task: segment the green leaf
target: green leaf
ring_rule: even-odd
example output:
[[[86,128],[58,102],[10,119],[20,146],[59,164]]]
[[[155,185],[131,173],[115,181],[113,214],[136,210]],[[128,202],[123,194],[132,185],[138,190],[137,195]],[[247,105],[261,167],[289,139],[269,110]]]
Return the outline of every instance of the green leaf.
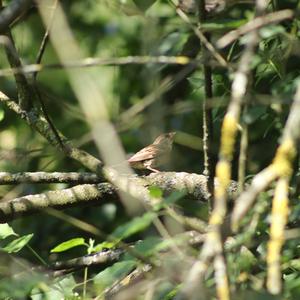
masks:
[[[159,187],[153,186],[151,186],[148,188],[150,196],[153,198],[161,198],[163,196],[163,192]]]
[[[135,250],[136,251],[140,253],[144,256],[148,256],[152,255],[158,251],[161,250],[162,244],[164,241],[162,238],[158,237],[149,237],[144,240],[137,243],[134,248]]]
[[[0,109],[0,120],[1,122],[4,118],[5,114],[4,110]]]
[[[104,242],[103,242],[94,246],[93,251],[94,252],[98,252],[103,250],[104,249],[111,249],[115,247],[116,243],[117,242],[110,242],[106,241]]]
[[[76,288],[76,281],[75,281],[73,276],[71,275],[67,275],[69,276],[64,276],[61,280],[57,281],[52,285],[48,285],[46,290],[42,294],[38,288],[34,289],[33,288],[32,294],[30,299],[35,300],[45,299],[49,300],[64,299],[72,300],[79,299],[81,298],[74,296],[76,295],[73,290]]]
[[[183,198],[187,193],[184,189],[180,191],[175,191],[171,193],[168,197],[159,203],[154,206],[154,210],[157,211],[161,210],[164,207],[171,205],[175,203],[179,200]]]
[[[1,249],[4,250],[6,252],[10,253],[14,253],[18,252],[30,241],[33,236],[33,234],[29,234],[27,235],[26,235],[14,240],[4,247]]]
[[[175,238],[165,239],[161,239],[163,238],[159,237],[151,236],[153,237],[149,237],[144,240],[139,242],[134,246],[134,250],[140,253],[144,256],[144,257],[153,255],[166,249],[167,249],[173,245],[179,245],[183,243],[186,244],[188,239],[184,236],[180,236]],[[128,257],[131,257],[130,253]]]
[[[200,89],[204,87],[205,83],[204,78],[196,77],[189,77],[188,80],[195,89]]]
[[[212,22],[205,22],[202,26],[202,28],[208,31],[212,31],[219,30],[224,31],[230,29],[234,29],[239,27],[247,23],[247,19],[231,20],[221,19],[223,20],[220,20]]]
[[[156,217],[156,213],[149,212],[140,217],[137,217],[125,224],[120,226],[112,233],[112,237],[116,239],[117,240],[121,240],[126,238],[141,231],[142,231],[148,227]]]
[[[103,291],[106,287],[111,286],[114,282],[123,278],[136,266],[136,261],[134,260],[128,260],[126,261],[118,262],[113,265],[112,266],[107,268],[103,271],[96,275],[93,280],[95,285],[98,292]]]
[[[0,239],[5,239],[7,237],[12,235],[17,236],[17,235],[11,227],[6,223],[4,224],[0,224]]]
[[[37,286],[42,284],[42,282],[48,282],[50,278],[46,278],[46,274],[39,272],[35,270],[31,270],[31,266],[24,260],[17,259],[9,254],[3,253],[2,251],[1,258],[1,266],[0,295],[0,299],[4,299],[8,300],[15,299],[32,299],[29,296],[33,289]],[[44,299],[51,300],[48,298],[41,298],[41,294],[39,299]],[[36,298],[33,300],[37,300],[39,298]]]
[[[70,249],[78,246],[85,245],[86,247],[86,244],[84,240],[84,238],[74,238],[57,245],[55,248],[51,249],[51,253],[63,252]]]
[[[133,0],[133,1],[137,7],[143,11],[145,11],[154,4],[155,1],[156,3],[156,0]]]
[[[176,202],[184,197],[187,193],[188,192],[184,189],[183,189],[179,191],[175,191],[170,194],[165,200],[164,202],[168,205],[176,203]]]
[[[256,106],[254,107],[249,107],[247,111],[243,116],[243,121],[247,124],[249,125],[252,124],[259,119],[261,119],[264,114],[266,114],[268,108],[260,106]]]
[[[119,8],[122,12],[128,16],[134,16],[141,15],[142,12],[139,7],[135,4],[133,0],[129,0],[123,1],[125,0],[119,0]]]
[[[262,37],[262,38],[266,39],[271,37],[275,35],[282,34],[286,33],[285,32],[285,30],[283,26],[277,25],[272,25],[265,27],[261,28],[259,32]]]

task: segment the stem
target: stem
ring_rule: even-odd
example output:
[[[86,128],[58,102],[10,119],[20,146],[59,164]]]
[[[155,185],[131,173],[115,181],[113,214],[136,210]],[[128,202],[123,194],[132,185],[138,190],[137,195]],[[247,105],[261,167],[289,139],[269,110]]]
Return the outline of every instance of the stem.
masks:
[[[204,162],[204,174],[207,178],[207,189],[210,195],[208,203],[210,211],[212,208],[212,202],[214,190],[214,173],[215,167],[211,158],[212,153],[211,149],[212,147],[213,129],[212,112],[212,108],[208,104],[208,100],[213,97],[212,84],[212,69],[208,64],[203,67],[204,76],[205,90],[205,97],[203,103],[203,140]],[[198,2],[199,24],[202,24],[206,20],[205,1],[203,0],[199,0]],[[203,46],[203,56],[206,57],[208,53],[207,49]],[[209,34],[204,34],[209,42]]]

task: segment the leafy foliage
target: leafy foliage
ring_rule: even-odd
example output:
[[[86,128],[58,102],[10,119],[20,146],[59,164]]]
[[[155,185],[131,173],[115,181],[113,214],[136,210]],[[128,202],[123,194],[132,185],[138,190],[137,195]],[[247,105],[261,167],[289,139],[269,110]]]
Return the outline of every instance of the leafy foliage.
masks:
[[[224,49],[214,48],[228,63],[228,69],[220,66],[195,35],[198,19],[198,15],[189,15],[190,24],[178,16],[175,2],[154,0],[113,0],[89,1],[62,1],[63,10],[75,38],[85,58],[99,58],[98,64],[91,60],[61,62],[51,42],[47,43],[41,62],[42,68],[37,74],[36,85],[48,115],[55,127],[79,148],[103,160],[103,153],[98,153],[95,137],[101,138],[106,132],[93,131],[89,126],[90,122],[83,113],[69,79],[68,72],[88,74],[95,78],[103,96],[109,117],[126,152],[132,153],[149,144],[160,132],[177,131],[176,142],[169,165],[163,166],[162,170],[193,173],[203,173],[203,104],[207,85],[202,64],[212,65],[212,83],[213,97],[209,103],[212,110],[213,125],[211,152],[213,163],[218,160],[222,122],[232,95],[232,81],[249,38],[249,33],[238,36],[236,40]],[[127,291],[132,299],[175,299],[199,254],[206,232],[200,231],[200,223],[208,227],[209,211],[205,203],[188,198],[190,185],[180,186],[177,192],[169,193],[170,187],[165,190],[152,184],[147,191],[152,202],[143,203],[144,211],[137,216],[130,216],[121,202],[109,202],[104,200],[96,206],[72,207],[57,215],[47,210],[0,225],[1,265],[8,268],[1,268],[0,299],[87,299]],[[244,132],[248,133],[245,176],[249,184],[256,174],[271,163],[279,143],[300,77],[299,43],[300,21],[296,16],[279,22],[272,22],[258,28],[259,42],[251,61],[248,91],[240,120],[241,133],[238,137],[233,159],[232,180],[239,180],[239,143]],[[242,220],[242,229],[232,237],[225,223],[222,229],[224,236],[230,235],[224,245],[229,280],[233,299],[300,299],[299,234],[299,155],[293,167],[294,173],[290,183],[290,210],[281,262],[283,289],[281,296],[273,296],[265,289],[267,245],[269,240],[270,211],[273,187],[258,196],[257,203]],[[0,103],[0,167],[2,172],[83,172],[87,170],[81,164],[51,145],[6,105]],[[36,6],[44,4],[37,2],[11,25],[16,48],[24,66],[34,65],[46,29]],[[213,45],[228,32],[240,28],[255,17],[254,4],[236,1],[222,12],[210,14],[201,27]],[[0,192],[4,202],[24,196],[72,187],[71,183],[32,184],[0,185]],[[17,102],[18,90],[15,77],[6,73],[10,66],[3,46],[0,52],[0,75],[1,91]],[[289,8],[299,15],[299,4],[295,0],[273,1],[269,3],[266,14]],[[209,297],[214,297],[216,282],[212,266],[209,266],[203,287]],[[164,59],[173,56],[186,56],[198,62],[197,66],[166,63]],[[68,262],[63,270],[55,269],[55,261]],[[33,108],[42,114],[41,104],[36,101]],[[119,63],[118,58],[129,58],[130,63]],[[26,73],[26,78],[33,82],[32,72]],[[92,107],[98,113],[102,108],[99,99],[99,107]],[[158,63],[153,63],[152,57],[163,59]],[[25,272],[31,276],[14,276]],[[65,51],[70,51],[66,42]],[[144,62],[137,62],[143,56]],[[86,263],[93,256],[94,261]],[[113,252],[121,249],[122,253]]]

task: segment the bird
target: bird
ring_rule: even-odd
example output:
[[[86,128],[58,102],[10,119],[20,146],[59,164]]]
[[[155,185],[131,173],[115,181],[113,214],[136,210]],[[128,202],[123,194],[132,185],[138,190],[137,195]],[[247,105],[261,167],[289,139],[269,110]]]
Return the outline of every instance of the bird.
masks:
[[[253,0],[205,0],[205,9],[208,14],[220,13],[223,11],[227,8],[235,4],[241,3],[252,4],[254,3]],[[184,12],[189,14],[193,14],[197,13],[198,7],[198,1],[196,0],[179,0],[178,3],[177,7],[181,9]]]
[[[143,170],[149,170],[156,173],[160,172],[157,167],[163,164],[167,161],[172,148],[174,137],[176,133],[174,132],[165,133],[160,135],[155,139],[153,143],[147,146],[136,153],[128,159],[128,162],[132,168]]]
[[[186,13],[190,14],[194,14],[196,13],[198,9],[197,6],[198,4],[196,0],[179,0],[178,6],[176,6]],[[205,3],[205,9],[208,13],[216,11],[217,12],[224,10],[224,9],[226,5],[226,1],[224,0],[206,0]]]

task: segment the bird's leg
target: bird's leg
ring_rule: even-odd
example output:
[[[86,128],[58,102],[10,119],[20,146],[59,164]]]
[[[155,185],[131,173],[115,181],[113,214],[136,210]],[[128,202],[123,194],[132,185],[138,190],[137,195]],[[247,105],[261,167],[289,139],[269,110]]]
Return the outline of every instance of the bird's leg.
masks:
[[[147,166],[146,168],[151,171],[157,173],[161,172],[160,171],[151,167],[152,166]]]

